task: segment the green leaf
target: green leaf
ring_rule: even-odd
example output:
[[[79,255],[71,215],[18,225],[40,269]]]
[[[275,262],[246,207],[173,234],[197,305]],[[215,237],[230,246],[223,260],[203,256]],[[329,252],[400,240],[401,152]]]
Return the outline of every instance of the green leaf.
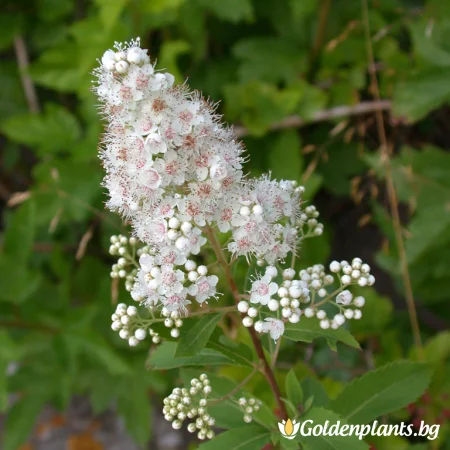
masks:
[[[270,442],[270,432],[265,428],[255,425],[248,425],[241,428],[236,428],[226,432],[222,433],[212,440],[206,443],[202,444],[197,448],[200,450],[260,450],[266,444]]]
[[[423,118],[433,110],[450,101],[450,83],[448,83],[450,76],[450,69],[441,69],[437,71],[416,73],[410,76],[404,81],[399,83],[395,88],[393,95],[393,113],[395,117],[404,119],[413,123]]]
[[[197,355],[190,357],[184,357],[176,358],[175,355],[177,344],[173,342],[164,342],[154,352],[149,359],[149,363],[150,367],[160,370],[163,369],[170,369],[179,367],[190,366],[221,365],[235,365],[235,363],[220,353],[211,349],[205,348],[200,351]]]
[[[252,366],[253,357],[253,353],[250,347],[243,343],[238,343],[231,340],[226,337],[221,330],[216,329],[213,334],[211,340],[207,343],[207,347],[217,351],[224,355],[238,365],[247,366]]]
[[[447,30],[447,36],[442,36],[445,31],[445,27],[439,22],[433,24],[433,32],[428,34],[427,29],[430,25],[429,20],[424,17],[421,21],[409,23],[409,27],[413,41],[415,53],[421,58],[431,64],[438,67],[450,67],[450,51],[444,48],[444,43],[447,44],[450,34]],[[440,37],[443,37],[442,42],[438,42]]]
[[[288,130],[280,133],[272,147],[269,154],[269,168],[270,166],[274,178],[281,179],[300,180],[303,163],[301,152],[302,148],[300,136],[296,130]],[[289,164],[286,163],[288,160]]]
[[[256,37],[240,41],[233,47],[233,52],[236,57],[242,60],[238,73],[240,80],[244,83],[256,80],[275,82],[295,80],[304,67],[304,60],[301,56],[300,50],[291,42],[279,38],[267,37]]]
[[[68,150],[79,138],[81,133],[79,124],[75,117],[66,109],[60,106],[48,104],[43,114],[33,114],[29,113],[12,117],[3,122],[1,129],[4,134],[11,140],[24,144],[36,147],[41,155],[49,153],[55,153]]]
[[[430,339],[427,343],[424,349],[425,356],[427,360],[431,363],[439,363],[445,361],[450,355],[450,331],[444,331],[437,334]]]
[[[39,413],[47,400],[47,396],[43,395],[33,394],[20,399],[10,409],[6,417],[5,429],[2,450],[16,450],[26,441],[32,430]]]
[[[322,384],[318,380],[309,377],[302,380],[301,384],[303,392],[304,398],[310,400],[308,399],[312,398],[312,405],[316,407],[327,407],[330,401],[326,392]]]
[[[208,410],[216,420],[216,426],[227,429],[238,428],[243,425],[243,413],[242,409],[235,400],[229,399],[208,407]],[[235,390],[238,385],[237,381],[212,373],[206,372],[210,381],[213,391],[211,395],[211,401],[216,400],[228,395],[230,392]],[[260,409],[252,414],[255,423],[263,426],[269,429],[276,421],[273,411],[268,405],[262,402]],[[198,376],[198,369],[182,369],[182,377],[185,384],[189,384],[192,379]],[[235,393],[232,398],[237,399],[243,396],[247,398],[254,396],[243,388]],[[241,378],[246,378],[243,374]]]
[[[126,362],[118,355],[104,339],[102,336],[86,329],[72,330],[63,336],[67,345],[75,351],[77,351],[83,354],[93,362],[98,362],[106,368],[111,375],[123,375],[130,372],[130,368]]]
[[[426,389],[430,382],[432,371],[427,364],[404,361],[398,361],[366,374],[347,385],[331,403],[331,408],[351,423],[360,424],[367,423],[382,415],[399,409],[416,400]]]
[[[310,430],[317,425],[325,425],[328,420],[330,426],[340,421],[341,422],[341,426],[347,424],[338,415],[331,411],[320,408],[313,408],[301,417],[302,426],[304,426],[304,434],[299,434],[299,440],[302,445],[303,450],[365,450],[370,448],[365,442],[360,440],[357,436],[330,436],[326,435],[313,436]],[[305,424],[306,421],[312,421],[311,423]],[[305,436],[305,434],[311,434],[310,436]]]
[[[287,338],[295,341],[306,342],[310,343],[319,338],[325,338],[331,349],[336,350],[336,343],[339,341],[355,348],[360,348],[359,344],[351,334],[345,328],[338,328],[337,330],[329,329],[325,330],[321,328],[317,320],[304,318],[297,324],[287,324],[284,335]]]
[[[186,335],[181,338],[177,347],[175,354],[175,358],[193,356],[195,355],[206,346],[217,324],[221,318],[223,314],[209,314],[202,317],[189,331]]]
[[[251,348],[242,342],[236,342],[226,337],[220,328],[216,327],[213,332],[209,341],[207,342],[206,347],[220,353],[230,360],[236,365],[253,367],[254,356]],[[184,320],[183,326],[180,330],[180,337],[175,339],[170,334],[170,332],[162,323],[156,324],[152,327],[161,337],[168,341],[177,342],[184,339],[196,322],[195,318],[188,318]]]
[[[303,391],[301,386],[299,382],[293,369],[288,372],[285,383],[285,387],[287,396],[291,403],[295,406],[297,411],[303,400]]]
[[[294,86],[281,89],[270,83],[255,80],[245,85],[229,85],[225,86],[224,90],[226,101],[226,111],[229,116],[230,120],[241,120],[254,136],[263,136],[272,124],[283,119],[289,114],[293,113],[304,94],[302,87]]]
[[[14,213],[11,221],[8,226],[3,238],[4,242],[3,253],[14,259],[15,265],[21,266],[26,264],[31,254],[35,233],[35,228],[36,206],[32,198],[22,204]]]
[[[201,5],[208,9],[219,18],[231,22],[236,23],[243,20],[250,21],[253,17],[253,8],[251,0],[228,0],[225,2],[222,0],[199,0]]]

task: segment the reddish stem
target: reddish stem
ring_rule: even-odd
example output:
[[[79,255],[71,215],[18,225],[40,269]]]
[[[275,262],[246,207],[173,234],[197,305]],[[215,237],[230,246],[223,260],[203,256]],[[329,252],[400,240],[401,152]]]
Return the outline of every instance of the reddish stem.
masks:
[[[265,356],[262,345],[253,327],[249,327],[248,330],[257,354],[257,355],[263,366],[262,370],[267,379],[276,400],[281,417],[286,420],[288,419],[287,411],[284,403],[281,399],[281,393],[273,371]],[[230,267],[226,259],[214,232],[210,227],[206,227],[205,230],[208,236],[219,263],[224,271],[227,281],[229,285],[236,304],[241,300],[241,295],[231,272]],[[245,313],[240,315],[244,317]]]

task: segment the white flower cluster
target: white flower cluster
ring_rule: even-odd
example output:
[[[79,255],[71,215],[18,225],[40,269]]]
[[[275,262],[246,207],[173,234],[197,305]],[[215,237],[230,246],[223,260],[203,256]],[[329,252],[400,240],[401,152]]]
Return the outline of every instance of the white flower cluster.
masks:
[[[98,81],[94,89],[103,107],[103,111],[108,123],[101,154],[107,174],[104,181],[109,193],[108,208],[118,211],[130,221],[138,238],[146,244],[166,253],[173,252],[176,258],[196,254],[204,243],[198,226],[215,225],[223,232],[231,231],[233,236],[228,249],[238,255],[255,255],[272,263],[285,257],[294,246],[299,231],[306,223],[317,234],[321,233],[314,210],[301,211],[301,197],[304,189],[289,181],[275,181],[266,176],[253,180],[245,178],[242,171],[243,151],[232,130],[222,125],[213,105],[204,100],[198,93],[189,93],[185,85],[173,87],[173,76],[155,71],[145,50],[141,49],[138,40],[127,44],[116,44],[116,51],[108,50],[102,58],[100,67],[95,71]]]
[[[351,264],[344,260],[339,263],[338,261],[333,261],[330,265],[330,271],[337,274],[340,278],[342,285],[348,285],[356,282],[360,286],[372,286],[375,282],[375,277],[370,274],[370,266],[362,262],[361,258],[354,258],[351,263]]]
[[[238,401],[238,403],[242,410],[243,410],[244,416],[243,415],[244,422],[248,423],[252,422],[253,418],[252,416],[253,412],[257,412],[260,408],[262,404],[260,400],[253,398],[246,399],[245,397],[241,397]]]
[[[111,328],[115,331],[119,331],[119,336],[123,339],[127,339],[130,346],[137,346],[140,341],[144,340],[147,336],[147,331],[143,324],[143,320],[139,317],[137,308],[134,306],[127,306],[124,302],[117,305],[115,313],[111,316],[112,322]],[[153,343],[158,344],[161,342],[160,337],[149,327],[148,332],[152,338]]]
[[[142,254],[139,260],[139,268],[131,294],[134,300],[140,302],[147,307],[155,308],[160,306],[169,313],[185,313],[187,305],[191,303],[189,297],[202,304],[211,298],[217,298],[216,286],[219,278],[215,275],[208,275],[208,268],[203,265],[197,266],[196,262],[176,255],[172,252],[161,251],[154,254]]]
[[[371,285],[375,282],[374,276],[370,274],[370,267],[359,258],[354,258],[351,265],[344,261],[340,263],[333,261],[330,265],[330,271],[336,273],[341,285],[336,291],[329,293],[327,288],[335,282],[335,276],[325,273],[325,266],[318,264],[299,272],[299,279],[294,279],[297,273],[292,269],[285,269],[282,273],[283,280],[280,285],[274,281],[278,275],[278,270],[273,266],[268,266],[264,274],[257,277],[253,282],[249,292],[250,296],[248,301],[243,300],[238,303],[238,309],[243,315],[242,324],[247,327],[254,327],[258,333],[268,333],[276,341],[285,331],[285,322],[298,323],[302,315],[308,318],[317,317],[320,321],[320,326],[324,329],[331,328],[335,329],[344,324],[346,319],[360,319],[362,315],[361,310],[352,308],[361,308],[365,302],[364,298],[360,296],[353,298],[353,294],[345,287],[355,284],[362,286]],[[327,318],[327,312],[321,307],[328,303],[333,304],[339,311],[331,320]],[[278,317],[272,317],[275,312]]]
[[[208,414],[207,406],[208,404],[208,396],[212,391],[209,380],[206,374],[201,374],[199,379],[195,378],[191,380],[191,388],[175,388],[170,396],[164,399],[164,404],[163,413],[166,420],[172,423],[173,428],[179,430],[182,426],[184,421],[188,419],[194,420],[187,425],[188,431],[192,433],[198,431],[197,436],[200,440],[211,439],[216,435],[211,428],[215,423],[215,419]]]

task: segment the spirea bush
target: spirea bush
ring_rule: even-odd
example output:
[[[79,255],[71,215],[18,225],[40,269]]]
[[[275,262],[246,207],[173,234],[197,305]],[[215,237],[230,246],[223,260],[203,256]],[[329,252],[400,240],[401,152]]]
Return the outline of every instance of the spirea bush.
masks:
[[[351,293],[354,286],[372,286],[375,281],[369,266],[357,257],[349,261],[333,261],[327,269],[320,263],[297,271],[294,267],[305,239],[320,236],[323,230],[317,209],[303,198],[305,189],[294,181],[273,179],[269,173],[255,179],[244,173],[245,150],[232,129],[223,124],[214,104],[189,89],[187,84],[174,85],[174,75],[158,70],[138,39],[105,52],[97,69],[94,90],[100,102],[106,129],[100,148],[100,155],[106,174],[103,182],[108,194],[107,208],[119,213],[132,227],[132,236],[111,236],[110,253],[118,258],[110,277],[123,279],[130,294],[130,304],[119,303],[113,315],[111,328],[132,346],[143,345],[147,338],[162,347],[153,354],[170,358],[196,358],[184,365],[209,365],[211,356],[222,356],[231,361],[247,357],[230,344],[224,344],[216,326],[225,315],[237,315],[243,327],[248,329],[253,347],[247,364],[264,374],[271,389],[281,420],[298,414],[299,393],[287,392],[295,399],[282,399],[275,372],[276,360],[283,337],[296,340],[296,336],[309,332],[314,337],[324,336],[331,341],[341,340],[354,343],[345,328],[346,322],[361,319],[365,298]],[[242,409],[242,425],[252,422],[262,403],[256,399],[234,398],[249,379],[221,399],[207,374],[203,373],[173,391],[164,401],[164,417],[178,430],[187,422],[187,429],[201,440],[214,438],[216,421],[208,406],[233,401]],[[249,288],[238,286],[233,275],[233,267],[241,261],[248,265]],[[270,361],[261,339],[265,335],[275,342]],[[232,294],[235,306],[221,306],[222,294]],[[227,292],[219,292],[218,287],[219,277],[225,277]],[[207,252],[215,254],[215,261],[206,266],[203,262]],[[166,340],[178,342],[175,352],[165,344]],[[184,321],[190,317],[190,327],[184,332]],[[289,391],[300,389],[296,379]],[[208,347],[214,350],[212,354],[204,350]]]

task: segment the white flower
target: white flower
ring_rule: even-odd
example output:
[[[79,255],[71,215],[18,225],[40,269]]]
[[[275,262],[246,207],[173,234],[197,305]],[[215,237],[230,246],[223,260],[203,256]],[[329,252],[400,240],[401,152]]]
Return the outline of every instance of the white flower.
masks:
[[[160,271],[156,275],[154,278],[157,284],[158,288],[158,292],[162,295],[168,296],[174,294],[179,294],[183,289],[183,285],[181,282],[184,278],[184,273],[180,270],[175,270],[173,265],[168,264],[162,266]]]
[[[263,305],[267,305],[271,299],[272,295],[274,295],[278,290],[278,285],[274,282],[271,281],[272,279],[270,275],[265,275],[262,277],[254,281],[250,292],[251,296],[250,298],[250,302],[255,303],[259,303]]]
[[[164,299],[163,302],[164,307],[166,308],[168,312],[173,312],[177,311],[179,313],[186,313],[186,306],[192,303],[186,299],[187,289],[183,289],[180,293],[171,295]]]
[[[269,317],[267,318],[266,318],[263,325],[262,326],[262,331],[265,333],[269,332],[272,339],[276,340],[275,341],[279,339],[279,337],[283,335],[285,328],[284,324],[281,320]]]
[[[201,276],[190,286],[189,290],[189,294],[195,297],[196,301],[201,304],[202,303],[211,297],[216,297],[216,286],[218,282],[218,277],[214,275],[209,276]]]

